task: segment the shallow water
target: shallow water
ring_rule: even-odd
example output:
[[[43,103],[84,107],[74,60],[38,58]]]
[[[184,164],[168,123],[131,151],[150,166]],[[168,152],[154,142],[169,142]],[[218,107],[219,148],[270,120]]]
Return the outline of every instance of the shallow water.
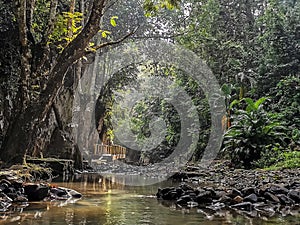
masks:
[[[168,182],[161,183],[150,186],[143,186],[135,187],[126,185],[127,179],[118,178],[120,183],[115,183],[114,179],[104,179],[98,175],[84,175],[79,177],[74,177],[71,181],[54,183],[62,186],[71,188],[81,192],[84,196],[82,199],[75,202],[43,202],[31,203],[26,209],[19,206],[15,208],[16,213],[4,213],[0,214],[1,217],[0,224],[29,224],[27,225],[50,224],[85,225],[90,224],[113,225],[186,225],[269,225],[285,224],[299,225],[300,217],[283,217],[272,218],[267,220],[246,218],[235,213],[226,211],[214,216],[195,209],[189,210],[185,210],[175,209],[174,205],[158,201],[154,196],[158,187],[171,186],[172,184]]]

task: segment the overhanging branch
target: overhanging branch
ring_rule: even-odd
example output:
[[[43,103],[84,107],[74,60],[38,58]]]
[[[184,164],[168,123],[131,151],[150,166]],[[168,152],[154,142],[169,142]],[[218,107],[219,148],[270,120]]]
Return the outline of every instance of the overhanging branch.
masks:
[[[135,33],[137,32],[135,31],[137,31],[139,27],[136,27],[135,29],[121,38],[115,41],[107,42],[101,44],[97,46],[93,47],[93,51],[98,50],[98,49],[113,45],[118,44],[122,42],[128,38]],[[90,50],[89,52],[89,50],[85,53],[91,53],[92,51]]]

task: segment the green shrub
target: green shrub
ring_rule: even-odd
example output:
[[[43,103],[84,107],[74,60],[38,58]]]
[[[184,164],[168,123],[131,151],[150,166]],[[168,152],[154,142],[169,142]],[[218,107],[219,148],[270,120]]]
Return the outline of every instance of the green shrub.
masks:
[[[231,103],[230,108],[232,111],[232,125],[225,134],[223,151],[228,153],[234,166],[248,169],[257,166],[256,162],[262,158],[263,154],[269,151],[268,149],[280,148],[286,146],[285,142],[287,138],[283,124],[279,120],[279,115],[276,113],[269,113],[263,108],[263,104],[268,100],[264,97],[254,101],[248,97],[241,100],[236,100]]]

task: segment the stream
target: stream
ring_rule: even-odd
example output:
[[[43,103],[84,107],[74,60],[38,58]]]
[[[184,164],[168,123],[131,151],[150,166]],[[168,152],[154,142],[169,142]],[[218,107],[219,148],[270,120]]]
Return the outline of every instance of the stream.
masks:
[[[227,225],[231,224],[236,225],[271,225],[284,224],[299,225],[300,217],[276,217],[265,219],[251,218],[247,218],[231,211],[222,211],[215,215],[204,214],[203,211],[195,209],[176,209],[172,203],[157,201],[155,194],[157,191],[158,187],[163,187],[177,185],[169,181],[162,182],[151,186],[127,186],[128,178],[119,177],[117,183],[115,176],[110,179],[105,179],[99,175],[95,174],[87,174],[74,177],[68,181],[60,182],[52,182],[55,184],[77,190],[82,193],[84,197],[77,201],[73,200],[69,202],[35,202],[26,207],[16,206],[13,212],[0,214],[0,224],[25,224],[36,225],[41,224],[46,225],[50,224],[85,225],[90,224],[113,225],[206,225]],[[136,176],[131,179],[137,179]]]

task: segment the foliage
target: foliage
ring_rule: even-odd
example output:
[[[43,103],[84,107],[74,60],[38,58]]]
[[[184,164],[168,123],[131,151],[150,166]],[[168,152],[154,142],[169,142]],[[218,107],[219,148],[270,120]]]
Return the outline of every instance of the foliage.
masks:
[[[49,0],[39,0],[35,2],[35,9],[33,13],[32,23],[31,27],[32,31],[32,35],[34,36],[35,42],[39,43],[39,42],[43,41],[45,30],[47,29],[47,25],[49,16],[50,2]]]
[[[180,5],[179,6],[180,0],[146,0],[144,1],[144,5],[145,15],[148,16],[153,16],[157,15],[158,11],[161,9],[167,9],[172,10],[177,8],[178,9]]]
[[[229,154],[234,165],[238,167],[243,167],[248,169],[254,166],[254,163],[262,157],[262,153],[266,150],[267,145],[269,149],[278,146],[284,146],[286,136],[283,125],[278,119],[278,115],[275,113],[269,113],[264,110],[263,105],[268,99],[264,97],[254,101],[250,98],[246,98],[241,100],[236,100],[231,103],[230,107],[233,111],[232,121],[232,125],[226,133],[225,136],[224,147],[223,151],[225,151]]]
[[[83,18],[83,14],[80,12],[76,12],[72,13],[68,12],[63,12],[61,16],[60,14],[57,18],[54,29],[51,35],[50,36],[49,40],[57,45],[58,48],[62,49],[67,45],[78,35],[82,28],[81,23],[81,22]]]
[[[270,166],[265,169],[269,170],[273,170],[288,169],[295,169],[300,167],[300,151],[292,151],[290,152],[285,152],[281,153],[279,157],[277,158],[281,159],[276,161],[279,161]]]
[[[285,122],[287,129],[287,134],[291,139],[291,147],[292,149],[300,146],[300,120],[299,116],[300,112],[300,80],[299,76],[290,76],[281,80],[277,85],[277,86],[270,91],[270,96],[273,96],[269,109],[275,112],[280,113],[281,117],[281,120]]]
[[[268,92],[268,87],[272,86],[274,87],[284,76],[291,75],[295,75],[299,70],[299,63],[300,59],[299,54],[300,50],[298,45],[300,36],[299,37],[300,5],[298,1],[295,5],[284,4],[276,0],[271,0],[263,15],[257,20],[257,26],[262,27],[262,31],[257,38],[257,44],[260,48],[261,56],[259,60],[258,74],[259,84],[259,92]]]

